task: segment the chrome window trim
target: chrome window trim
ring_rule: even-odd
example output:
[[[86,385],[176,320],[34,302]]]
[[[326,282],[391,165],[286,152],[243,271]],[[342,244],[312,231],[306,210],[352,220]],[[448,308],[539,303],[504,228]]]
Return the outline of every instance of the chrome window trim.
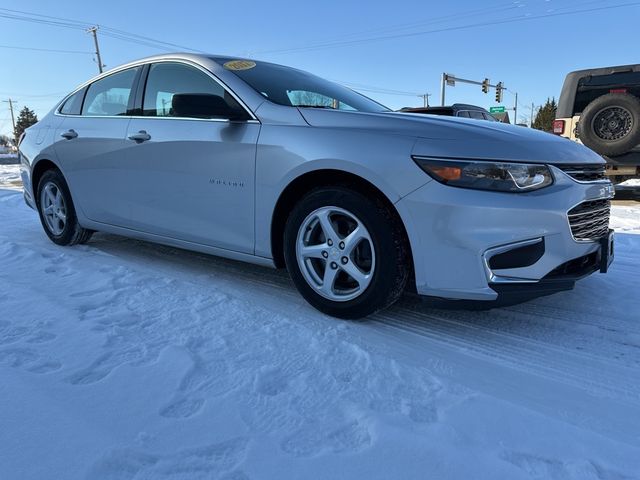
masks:
[[[260,124],[260,121],[252,119],[248,120],[213,119],[209,119],[186,117],[157,117],[133,115],[112,116],[88,115],[77,115],[61,114],[55,113],[55,115],[63,117],[84,118],[107,119],[141,119],[168,120],[210,122],[226,123],[253,124]]]
[[[85,82],[63,98],[56,106],[54,109],[54,115],[64,117],[74,117],[97,118],[131,118],[126,115],[104,116],[94,115],[70,114],[64,114],[60,112],[60,110],[67,100],[76,93],[84,88],[87,88],[94,83],[114,74],[133,68],[144,66],[147,62],[137,62],[139,63],[125,65],[113,69]],[[84,105],[84,98],[83,103]]]
[[[54,110],[54,115],[63,117],[100,118],[142,118],[146,119],[153,118],[163,118],[175,120],[190,120],[203,121],[226,122],[232,122],[227,119],[200,119],[188,117],[162,117],[123,115],[119,116],[81,115],[64,114],[59,111],[61,107],[67,99],[80,90],[104,78],[128,69],[147,65],[151,66],[157,63],[178,63],[197,68],[208,76],[232,96],[249,115],[252,119],[239,123],[260,123],[258,119],[248,107],[230,88],[204,67],[195,62],[179,58],[163,58],[155,60],[147,60],[124,65],[96,77],[82,84],[62,99],[56,106]]]

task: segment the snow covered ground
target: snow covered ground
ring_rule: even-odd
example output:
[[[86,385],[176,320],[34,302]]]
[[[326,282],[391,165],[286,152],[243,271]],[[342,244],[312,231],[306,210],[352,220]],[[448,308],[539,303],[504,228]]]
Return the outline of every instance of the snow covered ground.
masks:
[[[640,179],[630,179],[620,184],[621,186],[628,187],[640,187]]]
[[[104,234],[97,234],[87,246],[58,248],[45,237],[35,212],[26,207],[7,168],[0,174],[0,274],[0,479],[404,479],[494,479],[620,480],[640,478],[640,226],[640,206],[615,206],[612,223],[618,230],[616,259],[608,275],[595,274],[579,283],[575,290],[511,307],[481,312],[434,309],[409,296],[396,306],[363,322],[338,321],[316,312],[299,297],[285,273]]]
[[[19,169],[19,165],[11,164],[10,165],[4,164],[0,164],[0,189],[7,189],[22,190],[22,182]]]

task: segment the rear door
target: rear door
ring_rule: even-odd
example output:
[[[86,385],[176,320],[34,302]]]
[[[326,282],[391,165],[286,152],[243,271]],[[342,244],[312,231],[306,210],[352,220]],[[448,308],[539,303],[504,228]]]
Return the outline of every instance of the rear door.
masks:
[[[123,223],[126,214],[115,194],[118,179],[122,174],[124,151],[129,143],[125,140],[134,96],[134,90],[141,67],[134,67],[110,75],[98,80],[69,98],[61,108],[59,114],[65,118],[57,129],[55,149],[70,187],[76,205],[89,219],[99,222],[117,225]]]
[[[118,189],[121,200],[126,204],[130,221],[130,228],[154,234],[246,253],[254,253],[254,184],[256,147],[260,126],[259,122],[209,73],[195,65],[172,61],[150,64],[144,92],[142,115],[133,118],[128,127],[127,172]],[[173,98],[175,94],[188,95],[218,96],[235,109],[240,109],[247,120],[233,121],[226,118],[203,118],[199,115],[190,116],[178,110]]]

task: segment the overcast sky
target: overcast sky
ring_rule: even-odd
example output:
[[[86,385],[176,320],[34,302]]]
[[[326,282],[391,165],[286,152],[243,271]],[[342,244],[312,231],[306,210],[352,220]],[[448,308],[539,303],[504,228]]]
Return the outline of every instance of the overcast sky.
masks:
[[[149,0],[96,2],[80,1],[32,1],[4,0],[0,9],[0,98],[17,100],[16,110],[28,105],[41,117],[67,92],[97,73],[92,38],[77,21],[102,26],[98,33],[103,60],[107,68],[152,54],[190,49],[237,56],[248,56],[293,66],[348,84],[391,108],[422,105],[421,93],[432,93],[431,104],[438,104],[442,71],[479,81],[488,76],[492,83],[503,82],[510,90],[519,92],[519,117],[530,114],[530,103],[540,104],[549,96],[558,96],[566,73],[576,69],[639,62],[637,34],[640,4],[631,0],[588,1],[567,0],[471,1],[428,2],[424,0],[351,2],[331,0],[316,3],[284,0],[223,2],[217,1],[170,2]],[[493,92],[484,96],[479,86],[459,85],[447,89],[447,103],[460,102],[472,103],[487,107],[496,105]],[[0,133],[12,131],[7,103],[0,103]],[[25,15],[8,9],[56,17],[39,17],[45,23],[6,18]],[[17,50],[15,46],[38,49],[69,50],[75,53]],[[507,93],[503,105],[513,107],[513,96]],[[134,34],[154,39],[144,41]],[[159,44],[157,40],[178,46]]]

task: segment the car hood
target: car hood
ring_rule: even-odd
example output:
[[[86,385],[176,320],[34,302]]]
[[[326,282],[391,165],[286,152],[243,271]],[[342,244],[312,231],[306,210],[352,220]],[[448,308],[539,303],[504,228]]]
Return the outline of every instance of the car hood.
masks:
[[[412,155],[455,158],[486,159],[504,161],[522,161],[553,164],[604,163],[602,157],[582,145],[562,137],[529,128],[494,122],[431,115],[390,112],[376,113],[354,112],[307,108],[301,108],[300,113],[311,126],[333,128],[378,131],[383,134],[413,136],[418,138],[413,150]]]

